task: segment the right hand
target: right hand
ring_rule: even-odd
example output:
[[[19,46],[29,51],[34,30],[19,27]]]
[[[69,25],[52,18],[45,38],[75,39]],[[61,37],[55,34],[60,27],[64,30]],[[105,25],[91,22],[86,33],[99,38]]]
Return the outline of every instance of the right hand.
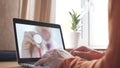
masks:
[[[42,56],[42,58],[35,63],[35,66],[38,66],[44,64],[50,67],[51,68],[58,68],[59,67],[59,63],[66,58],[74,57],[70,54],[70,53],[64,50],[54,49],[47,52],[47,53]]]
[[[30,32],[26,32],[24,33],[23,44],[35,44],[35,40],[34,42],[33,37],[35,34],[35,32],[29,31]]]

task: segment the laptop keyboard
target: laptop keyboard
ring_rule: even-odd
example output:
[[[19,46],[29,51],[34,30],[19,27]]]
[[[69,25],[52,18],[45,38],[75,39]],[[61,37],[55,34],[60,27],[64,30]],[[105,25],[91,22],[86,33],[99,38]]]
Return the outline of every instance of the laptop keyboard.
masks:
[[[34,63],[22,63],[21,65],[26,68],[34,68],[34,66],[35,68]]]
[[[33,66],[35,62],[26,62],[29,64],[33,64]]]
[[[36,66],[38,67],[34,66],[34,62],[32,63],[31,61],[29,65],[29,63],[22,63],[21,65],[26,68],[50,68],[50,67],[46,65],[44,66]]]

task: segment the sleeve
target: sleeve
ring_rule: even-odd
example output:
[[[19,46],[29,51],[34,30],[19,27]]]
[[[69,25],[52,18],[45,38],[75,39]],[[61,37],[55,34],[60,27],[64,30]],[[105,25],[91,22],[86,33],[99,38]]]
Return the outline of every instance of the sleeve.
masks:
[[[94,60],[90,61],[77,57],[73,58],[67,58],[62,61],[59,65],[59,68],[94,68],[94,66],[97,62],[99,60]]]

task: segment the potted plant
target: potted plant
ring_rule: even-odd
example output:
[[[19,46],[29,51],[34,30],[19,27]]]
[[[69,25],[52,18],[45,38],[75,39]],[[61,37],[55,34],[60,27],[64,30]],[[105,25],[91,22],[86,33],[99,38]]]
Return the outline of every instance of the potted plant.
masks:
[[[70,32],[70,43],[72,47],[73,48],[77,48],[77,47],[79,43],[79,37],[80,33],[78,31],[79,28],[78,25],[80,22],[80,17],[79,19],[80,15],[81,14],[79,14],[73,10],[70,12],[69,13],[71,17],[71,26],[72,32]]]

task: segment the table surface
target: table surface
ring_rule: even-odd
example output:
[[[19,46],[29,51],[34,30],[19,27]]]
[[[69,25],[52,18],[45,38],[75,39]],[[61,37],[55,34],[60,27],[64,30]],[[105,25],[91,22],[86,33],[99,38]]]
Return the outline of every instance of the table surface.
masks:
[[[24,68],[20,66],[17,61],[7,61],[1,62],[0,60],[0,68]],[[71,49],[67,49],[68,53]]]
[[[17,62],[18,61],[10,61],[6,62],[0,62],[0,68],[24,68],[20,66]]]
[[[17,62],[18,61],[10,61],[6,62],[0,62],[0,68],[23,68],[25,67],[21,67]],[[37,67],[33,67],[36,68],[50,68],[47,66],[43,67],[39,66]]]

